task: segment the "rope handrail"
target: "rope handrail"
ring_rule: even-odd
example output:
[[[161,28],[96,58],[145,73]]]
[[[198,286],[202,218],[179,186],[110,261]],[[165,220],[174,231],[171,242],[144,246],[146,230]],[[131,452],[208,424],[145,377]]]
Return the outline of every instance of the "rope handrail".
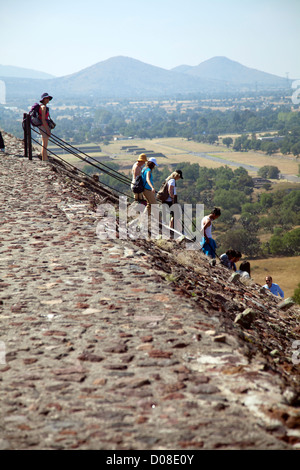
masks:
[[[70,151],[67,147],[63,145],[59,145],[59,141],[60,142],[66,143],[66,142],[61,139],[55,135],[51,134],[54,138],[53,140],[49,139],[52,142],[76,156],[87,163],[88,163],[113,177],[115,173],[116,180],[117,179],[121,180],[126,184],[131,184],[131,180],[125,175],[112,168],[109,167],[109,166],[99,162],[93,157],[92,157],[81,150],[72,146],[72,145],[68,143],[67,144],[71,149]],[[83,158],[77,153],[74,154],[73,150],[78,152],[85,156],[85,158]],[[96,162],[96,164],[92,164],[91,161],[86,161],[86,157],[93,161],[94,162]],[[104,167],[108,169],[107,171],[100,167]]]
[[[94,158],[55,135],[54,134],[49,135],[49,141],[61,148],[67,152],[104,173],[108,175],[122,183],[128,186],[132,185],[131,184],[131,180],[125,175],[115,170],[104,164],[99,162]],[[61,157],[56,154],[51,149],[47,149],[50,153],[60,160],[85,176],[89,178],[95,183],[95,180],[89,175]],[[134,200],[133,196],[129,196],[123,192],[110,186],[106,183],[99,180],[100,183],[108,188],[112,191],[121,194]],[[184,226],[183,220],[182,222],[183,230],[193,240],[195,236],[191,231],[191,230]],[[191,224],[194,229],[196,229],[196,227],[193,220],[185,214],[185,216]],[[32,127],[31,128],[35,133],[40,134],[37,130]],[[32,138],[35,143],[41,146],[41,144],[36,140]],[[201,248],[201,243],[199,243],[199,247]],[[89,160],[85,159],[89,157]]]
[[[75,166],[68,162],[64,159],[49,149],[47,149],[48,152],[53,155],[57,158],[62,161],[66,164],[73,169],[82,174],[86,177],[90,179],[95,183],[95,180],[89,175]],[[127,197],[131,197],[126,194],[112,187],[107,184],[100,181],[99,180],[100,183],[110,189],[111,191],[116,192],[123,195]],[[32,137],[32,141],[41,146],[41,145],[38,141],[33,138]]]
[[[61,139],[53,134],[52,133],[49,137],[50,142],[54,143],[56,145],[81,160],[114,178],[125,184],[129,186],[131,184],[131,180],[125,175],[104,164],[99,162],[94,158],[90,156],[84,152]],[[32,128],[32,130],[38,134],[40,133],[36,129]],[[92,160],[92,162],[85,159],[88,158]],[[67,144],[69,147],[68,149]],[[84,155],[84,157],[81,156]]]

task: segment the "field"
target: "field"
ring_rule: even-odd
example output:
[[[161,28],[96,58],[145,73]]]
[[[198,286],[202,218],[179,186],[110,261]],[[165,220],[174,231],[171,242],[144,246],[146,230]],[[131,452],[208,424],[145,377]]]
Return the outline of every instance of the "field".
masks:
[[[245,166],[251,176],[256,176],[258,168],[267,165],[277,166],[282,174],[287,175],[297,175],[299,164],[295,157],[289,156],[276,155],[268,156],[259,152],[235,152],[222,145],[212,145],[203,143],[199,143],[180,138],[162,138],[160,139],[136,139],[111,141],[107,145],[101,144],[101,152],[89,153],[87,149],[85,152],[93,157],[107,157],[107,161],[111,159],[125,169],[130,167],[138,157],[132,153],[126,152],[122,147],[129,145],[144,148],[146,153],[151,150],[157,153],[161,153],[166,157],[157,157],[158,165],[169,165],[184,162],[197,163],[201,166],[205,166],[209,168],[215,168],[226,165],[236,170],[239,163]],[[71,163],[76,163],[76,157],[69,156],[67,160]],[[84,145],[85,149],[95,146],[93,143]],[[48,149],[53,149],[50,145]]]
[[[222,145],[212,145],[203,143],[199,143],[180,138],[160,138],[162,139],[142,140],[144,139],[119,140],[112,142],[107,145],[102,147],[103,154],[110,155],[115,155],[114,160],[121,164],[133,163],[136,157],[120,148],[126,145],[133,145],[160,153],[164,154],[166,158],[158,158],[158,163],[162,165],[174,164],[182,162],[199,163],[200,166],[205,166],[211,168],[216,168],[222,166],[227,165],[235,169],[239,163],[259,168],[266,165],[270,165],[277,166],[282,174],[291,175],[297,175],[299,163],[295,157],[289,156],[275,155],[269,156],[259,152],[235,152]],[[256,168],[248,171],[252,176],[257,173]],[[218,161],[208,159],[210,156],[218,157]],[[206,154],[207,158],[196,155],[193,153]]]
[[[271,275],[274,282],[280,286],[284,292],[285,298],[293,296],[294,290],[300,282],[300,256],[295,257],[278,257],[263,259],[250,260],[251,270],[251,276],[254,281],[261,285],[265,285],[265,279],[266,275]]]

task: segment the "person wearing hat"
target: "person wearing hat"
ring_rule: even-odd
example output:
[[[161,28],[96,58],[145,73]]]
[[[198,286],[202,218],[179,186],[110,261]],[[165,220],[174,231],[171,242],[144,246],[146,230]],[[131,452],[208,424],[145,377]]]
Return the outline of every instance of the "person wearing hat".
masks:
[[[143,168],[146,162],[147,162],[147,158],[146,154],[140,154],[137,161],[136,161],[132,167],[132,180],[131,189],[133,189],[132,186],[138,176],[140,176]],[[143,196],[143,192],[139,193],[133,193],[134,195],[134,199],[138,201],[144,200]]]
[[[47,105],[52,99],[52,97],[48,93],[44,93],[41,97],[40,103],[41,103],[39,110],[39,117],[42,123],[42,124],[39,128],[41,134],[42,140],[42,158],[43,162],[48,160],[47,149],[49,138],[51,134],[51,132],[50,128],[48,124],[49,116],[49,109]]]
[[[144,189],[143,193],[147,201],[147,207],[148,215],[152,214],[151,213],[151,205],[153,204],[157,204],[157,201],[155,195],[155,189],[153,183],[153,179],[152,170],[159,165],[157,163],[155,157],[150,157],[147,162],[145,166],[142,171],[142,175],[144,184]]]
[[[171,174],[166,180],[168,187],[168,191],[169,195],[165,202],[170,208],[172,205],[177,203],[176,181],[180,179],[183,179],[182,172],[181,170],[177,170]],[[170,227],[174,229],[174,213],[173,211],[171,212]]]

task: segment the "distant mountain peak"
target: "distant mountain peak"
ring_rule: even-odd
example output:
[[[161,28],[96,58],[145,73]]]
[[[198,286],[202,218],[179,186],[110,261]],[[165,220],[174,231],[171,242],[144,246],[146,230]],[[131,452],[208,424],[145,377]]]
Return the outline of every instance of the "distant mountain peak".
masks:
[[[187,66],[185,65],[176,67],[173,71],[180,71],[195,77],[210,79],[217,79],[234,84],[245,85],[258,84],[268,86],[286,86],[287,83],[285,78],[257,70],[246,66],[225,56],[216,56],[202,62],[196,66]]]
[[[196,94],[236,93],[252,90],[278,90],[290,86],[286,78],[279,77],[247,67],[224,56],[217,56],[203,62],[196,66],[183,65],[170,70],[148,64],[133,58],[121,55],[112,57],[70,75],[46,80],[32,80],[32,78],[5,78],[7,97],[16,100],[19,96],[32,95],[40,96],[41,92],[45,89],[50,93],[62,98],[67,97],[88,97],[94,99],[115,99],[119,98],[134,99],[185,96]]]
[[[55,78],[54,76],[47,73],[30,69],[15,66],[5,65],[1,65],[0,63],[0,77],[11,77],[22,78],[43,79],[48,79]]]

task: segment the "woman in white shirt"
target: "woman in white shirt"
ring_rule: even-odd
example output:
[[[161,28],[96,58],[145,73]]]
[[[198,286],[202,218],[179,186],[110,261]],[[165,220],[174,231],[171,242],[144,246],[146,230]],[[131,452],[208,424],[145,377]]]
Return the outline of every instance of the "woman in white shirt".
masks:
[[[235,272],[239,273],[241,277],[245,278],[249,278],[251,277],[250,272],[250,263],[247,261],[245,261],[240,264],[239,270],[238,270]]]
[[[168,185],[168,191],[169,195],[165,202],[169,207],[178,202],[177,201],[176,180],[183,179],[182,172],[181,170],[177,170],[171,174],[166,180],[166,181]],[[174,212],[172,211],[171,210],[170,228],[174,228]]]
[[[216,250],[217,246],[215,241],[212,237],[212,222],[221,216],[221,210],[218,208],[214,208],[211,213],[203,218],[201,222],[201,230],[203,235],[202,242],[202,251],[208,256],[212,258],[216,258]]]

